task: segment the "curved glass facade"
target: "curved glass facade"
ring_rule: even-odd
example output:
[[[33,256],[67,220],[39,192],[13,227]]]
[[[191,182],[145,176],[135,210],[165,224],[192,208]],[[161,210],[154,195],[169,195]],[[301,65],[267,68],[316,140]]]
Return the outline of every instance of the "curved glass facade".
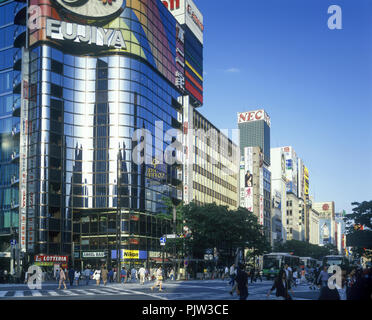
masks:
[[[155,122],[161,120],[163,133],[172,128],[178,113],[171,103],[178,98],[179,94],[165,79],[145,63],[133,58],[119,55],[102,57],[74,56],[45,45],[33,49],[30,54],[32,58],[30,65],[35,67],[33,75],[37,80],[36,97],[30,98],[38,103],[35,111],[29,111],[36,117],[30,119],[33,124],[33,134],[37,135],[36,146],[36,172],[34,184],[38,187],[35,195],[37,227],[36,253],[71,252],[72,234],[72,221],[74,216],[77,231],[89,218],[91,222],[89,234],[109,234],[107,226],[100,230],[94,227],[95,220],[105,216],[103,224],[108,223],[110,216],[115,216],[118,208],[127,212],[133,212],[147,216],[165,211],[163,196],[177,198],[177,187],[175,183],[177,176],[177,168],[173,166],[163,166],[166,181],[161,183],[147,174],[148,165],[137,165],[132,158],[132,153],[137,143],[132,138],[136,129],[146,129],[155,137]],[[153,137],[151,157],[163,152],[169,145],[164,141],[162,150],[156,150],[157,143]],[[130,232],[135,236],[145,235],[134,227],[135,232]],[[125,234],[126,224],[124,220],[122,228]],[[150,249],[146,241],[142,246]],[[97,214],[92,222],[93,213]],[[93,248],[98,245],[92,242]]]
[[[13,1],[2,1],[0,4],[0,178],[0,236],[3,235],[9,236],[11,232],[11,228],[18,228],[18,186],[14,182],[18,180],[19,169],[16,155],[17,157],[19,150],[19,143],[12,133],[13,129],[15,133],[19,127],[19,118],[13,116],[13,101],[18,95],[13,93],[13,84],[19,76],[19,71],[13,71],[13,57],[16,51],[13,45],[13,35],[17,27],[14,23],[14,13],[17,9],[18,3]],[[4,240],[5,244],[0,246],[3,248],[9,247],[9,238],[5,236]]]

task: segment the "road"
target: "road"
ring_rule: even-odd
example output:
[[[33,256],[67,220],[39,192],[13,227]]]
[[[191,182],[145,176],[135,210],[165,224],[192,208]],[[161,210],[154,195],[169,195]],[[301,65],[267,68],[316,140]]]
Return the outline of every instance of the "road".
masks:
[[[41,290],[30,290],[27,285],[19,284],[14,285],[0,284],[0,300],[13,300],[17,299],[26,300],[32,299],[61,300],[163,300],[237,300],[236,292],[232,297],[230,294],[231,286],[228,285],[228,281],[216,280],[200,280],[198,281],[168,281],[164,282],[163,290],[161,293],[156,288],[153,292],[150,288],[153,283],[148,281],[144,286],[137,283],[129,283],[123,284],[109,283],[104,287],[102,283],[98,288],[91,280],[91,285],[87,286],[83,285],[70,287],[66,290],[57,289],[58,285],[55,283],[43,283]],[[272,281],[263,280],[263,282],[249,283],[249,295],[248,300],[271,300],[276,299],[275,290],[268,299],[266,295],[272,285]],[[310,290],[308,285],[301,285],[294,288],[294,300],[317,300],[319,294],[319,290]]]

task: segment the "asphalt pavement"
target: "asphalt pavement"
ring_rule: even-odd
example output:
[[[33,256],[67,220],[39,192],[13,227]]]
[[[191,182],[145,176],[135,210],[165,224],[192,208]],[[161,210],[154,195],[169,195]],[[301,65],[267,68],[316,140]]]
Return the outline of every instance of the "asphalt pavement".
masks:
[[[26,284],[0,284],[0,300],[30,299],[65,300],[168,300],[238,300],[236,293],[230,294],[231,288],[227,280],[196,280],[194,281],[165,281],[163,284],[163,291],[159,292],[157,288],[152,291],[151,288],[154,282],[146,282],[143,286],[139,282],[122,284],[112,283],[108,283],[105,287],[101,282],[101,286],[96,286],[95,282],[91,281],[89,286],[82,285],[70,287],[67,283],[68,290],[58,289],[58,284],[55,282],[47,282],[43,283],[41,289],[30,290]],[[276,300],[275,291],[271,293],[271,297],[267,297],[267,293],[272,285],[272,281],[265,280],[249,283],[249,295],[247,300]],[[307,284],[303,284],[293,288],[294,293],[293,300],[317,300],[319,293],[319,289],[311,290]]]

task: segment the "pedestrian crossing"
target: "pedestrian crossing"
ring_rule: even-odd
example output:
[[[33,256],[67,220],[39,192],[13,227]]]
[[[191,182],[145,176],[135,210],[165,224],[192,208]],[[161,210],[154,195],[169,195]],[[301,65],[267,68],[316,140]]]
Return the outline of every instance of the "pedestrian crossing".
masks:
[[[0,291],[0,298],[6,298],[10,299],[40,297],[64,297],[73,296],[77,298],[86,296],[101,295],[128,295],[132,294],[130,290],[129,291],[124,289],[116,288],[89,288],[85,289],[66,289],[44,290],[20,290]]]
[[[119,299],[121,295],[124,299],[135,297],[141,299],[141,297],[165,300],[238,300],[236,292],[231,293],[231,286],[226,282],[211,281],[183,282],[171,282],[165,281],[161,292],[156,288],[152,292],[150,288],[153,282],[148,282],[143,285],[136,283],[128,285],[111,284],[108,286],[92,286],[76,287],[65,289],[58,289],[50,285],[37,290],[14,288],[8,291],[4,290],[0,291],[0,300],[5,299],[20,299],[24,298],[31,299],[45,298],[56,299],[94,299],[96,295],[98,299],[103,296],[114,296]],[[267,298],[267,293],[272,286],[272,281],[265,281],[262,283],[249,283],[248,287],[249,293],[248,300],[277,300],[274,291],[271,296]],[[300,285],[292,289],[301,295],[294,294],[294,300],[307,300],[308,293],[312,291],[307,285]],[[300,297],[304,295],[304,299]]]

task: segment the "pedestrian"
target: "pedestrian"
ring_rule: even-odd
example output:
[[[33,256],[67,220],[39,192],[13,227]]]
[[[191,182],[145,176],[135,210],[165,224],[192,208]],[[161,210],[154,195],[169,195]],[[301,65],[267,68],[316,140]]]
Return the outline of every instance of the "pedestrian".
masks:
[[[105,265],[103,265],[101,269],[101,277],[103,281],[104,286],[106,286],[107,282],[108,275],[108,271]]]
[[[126,283],[127,281],[126,276],[127,278],[127,274],[126,269],[125,267],[122,267],[122,270],[120,272],[121,283]]]
[[[100,285],[101,273],[101,269],[100,271],[97,267],[96,270],[95,270],[93,275],[93,279],[96,280],[96,285],[98,286]]]
[[[156,271],[156,280],[155,284],[151,287],[151,290],[154,290],[155,287],[159,286],[159,291],[164,291],[162,290],[163,274],[162,268],[160,265],[159,267]]]
[[[253,282],[255,279],[255,267],[253,266],[250,271],[251,284],[252,282],[253,284]]]
[[[170,271],[170,280],[173,281],[175,280],[175,273],[173,267]]]
[[[322,286],[318,300],[341,300],[340,297],[339,293],[337,289],[338,288],[330,289],[329,286]]]
[[[113,280],[114,276],[114,272],[112,268],[111,267],[108,273],[108,278],[110,283],[111,283],[115,280]]]
[[[227,278],[229,274],[229,269],[226,265],[223,277],[223,279],[224,281],[226,277]]]
[[[24,283],[26,284],[28,281],[28,277],[29,275],[27,270],[29,270],[25,268],[25,278]]]
[[[65,272],[61,266],[60,270],[59,279],[59,285],[58,289],[62,288],[61,287],[62,282],[64,286],[64,289],[67,289],[65,281],[66,281],[66,276]]]
[[[304,268],[301,270],[301,278],[300,283],[303,284],[301,283],[306,283],[306,279],[305,276],[306,272]]]
[[[298,274],[297,269],[294,269],[293,274],[293,282],[294,286],[297,286],[298,282]]]
[[[276,290],[276,296],[285,300],[292,300],[292,298],[288,292],[290,290],[294,296],[293,290],[292,292],[290,281],[287,278],[285,270],[281,269],[277,277],[274,281],[272,288],[268,291],[267,297],[269,297],[271,293],[275,288]]]
[[[117,277],[116,279],[117,275],[117,270],[118,269],[114,268],[113,277],[113,281],[116,282],[117,281]]]
[[[328,266],[324,264],[323,269],[320,273],[318,277],[317,282],[320,283],[321,287],[328,286],[328,280],[330,276],[329,275],[327,269],[328,271]]]
[[[140,284],[143,285],[144,285],[145,280],[146,272],[145,268],[142,266],[139,270],[138,272],[140,280]]]
[[[59,283],[60,275],[60,268],[57,268],[55,272],[55,276],[57,283]]]
[[[243,264],[239,264],[238,267],[236,279],[237,286],[236,291],[238,296],[239,295],[240,296],[240,300],[246,300],[248,296],[248,274],[245,272]]]
[[[73,285],[74,280],[75,272],[72,266],[71,267],[68,271],[68,275],[70,286],[71,288]]]
[[[85,283],[87,287],[89,285],[89,281],[91,276],[91,271],[89,267],[90,267],[88,264],[87,266],[83,273],[84,273]]]
[[[138,278],[137,271],[134,267],[133,267],[131,271],[131,282],[136,282],[137,276]]]
[[[76,271],[75,272],[74,276],[76,283],[76,285],[79,286],[79,281],[81,274],[79,270],[78,270]]]
[[[231,264],[233,265],[230,268],[229,275],[230,273],[230,280],[228,284],[232,286],[234,285],[236,272],[235,268],[235,264]]]

